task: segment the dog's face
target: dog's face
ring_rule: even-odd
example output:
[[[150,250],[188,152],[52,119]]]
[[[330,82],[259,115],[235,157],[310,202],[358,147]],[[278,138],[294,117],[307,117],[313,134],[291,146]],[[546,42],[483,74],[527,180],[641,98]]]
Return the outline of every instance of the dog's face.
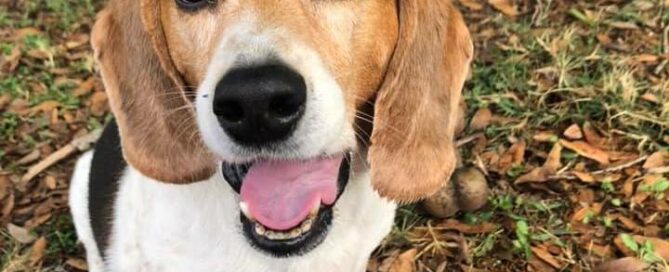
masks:
[[[240,195],[240,216],[246,236],[255,247],[277,255],[305,253],[323,240],[334,215],[332,209],[352,175],[351,156],[366,157],[370,164],[373,184],[382,195],[400,201],[409,201],[424,197],[436,191],[453,170],[455,162],[453,140],[461,91],[471,55],[471,41],[459,15],[448,2],[429,0],[143,0],[139,1],[117,0],[102,14],[93,32],[93,43],[121,134],[124,154],[129,163],[145,175],[170,183],[195,182],[211,176],[220,166],[227,181]]]
[[[354,127],[356,113],[360,120],[371,120],[370,113],[357,113],[361,106],[368,103],[377,90],[397,41],[398,21],[388,19],[397,17],[395,0],[341,1],[306,1],[298,0],[269,2],[265,0],[231,1],[206,1],[162,0],[161,5],[161,19],[171,59],[187,85],[197,86],[195,102],[199,127],[205,143],[219,157],[228,162],[245,162],[260,158],[301,159],[335,155],[354,149],[356,142]]]

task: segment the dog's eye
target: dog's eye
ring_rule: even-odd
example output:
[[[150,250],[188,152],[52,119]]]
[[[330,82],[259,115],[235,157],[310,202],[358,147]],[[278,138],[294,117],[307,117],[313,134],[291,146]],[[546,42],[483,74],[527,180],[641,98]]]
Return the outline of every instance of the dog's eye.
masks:
[[[177,5],[182,9],[190,11],[196,10],[204,7],[209,4],[213,4],[216,0],[176,0]]]

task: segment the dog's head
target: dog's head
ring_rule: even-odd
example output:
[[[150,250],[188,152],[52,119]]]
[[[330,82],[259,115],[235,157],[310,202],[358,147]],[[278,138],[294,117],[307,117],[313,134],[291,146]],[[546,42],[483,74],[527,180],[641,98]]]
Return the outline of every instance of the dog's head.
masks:
[[[453,171],[455,164],[454,135],[461,90],[468,71],[473,49],[468,32],[458,12],[445,0],[114,0],[100,16],[93,32],[92,41],[122,138],[124,156],[132,166],[147,176],[169,183],[190,183],[209,178],[221,166],[228,182],[240,192],[243,212],[261,223],[256,231],[274,234],[252,238],[262,247],[270,248],[295,235],[281,232],[303,226],[311,220],[310,213],[335,202],[350,174],[348,162],[351,155],[365,155],[370,167],[373,186],[384,197],[403,202],[416,200],[434,193]]]

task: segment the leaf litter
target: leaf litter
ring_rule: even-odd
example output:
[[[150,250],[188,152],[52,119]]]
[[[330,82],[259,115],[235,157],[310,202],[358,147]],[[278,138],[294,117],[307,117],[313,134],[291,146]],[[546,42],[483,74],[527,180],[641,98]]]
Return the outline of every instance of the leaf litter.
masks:
[[[367,271],[663,271],[667,269],[669,225],[669,30],[669,1],[456,0],[476,43],[477,55],[464,95],[468,106],[468,126],[459,142],[464,162],[485,172],[494,193],[485,208],[476,212],[462,212],[450,219],[434,220],[414,205],[400,208],[393,231],[371,257]],[[89,33],[95,12],[103,1],[71,0],[0,1],[0,268],[4,271],[85,271],[87,267],[67,212],[68,179],[77,153],[82,150],[79,139],[99,129],[110,116],[103,85],[94,72]]]

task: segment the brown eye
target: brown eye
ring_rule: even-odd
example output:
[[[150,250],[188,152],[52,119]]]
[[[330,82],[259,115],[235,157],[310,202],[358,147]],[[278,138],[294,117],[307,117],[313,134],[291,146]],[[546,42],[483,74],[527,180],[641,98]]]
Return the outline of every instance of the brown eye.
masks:
[[[215,2],[215,0],[176,0],[177,5],[182,9],[189,11],[192,11],[197,10]]]

